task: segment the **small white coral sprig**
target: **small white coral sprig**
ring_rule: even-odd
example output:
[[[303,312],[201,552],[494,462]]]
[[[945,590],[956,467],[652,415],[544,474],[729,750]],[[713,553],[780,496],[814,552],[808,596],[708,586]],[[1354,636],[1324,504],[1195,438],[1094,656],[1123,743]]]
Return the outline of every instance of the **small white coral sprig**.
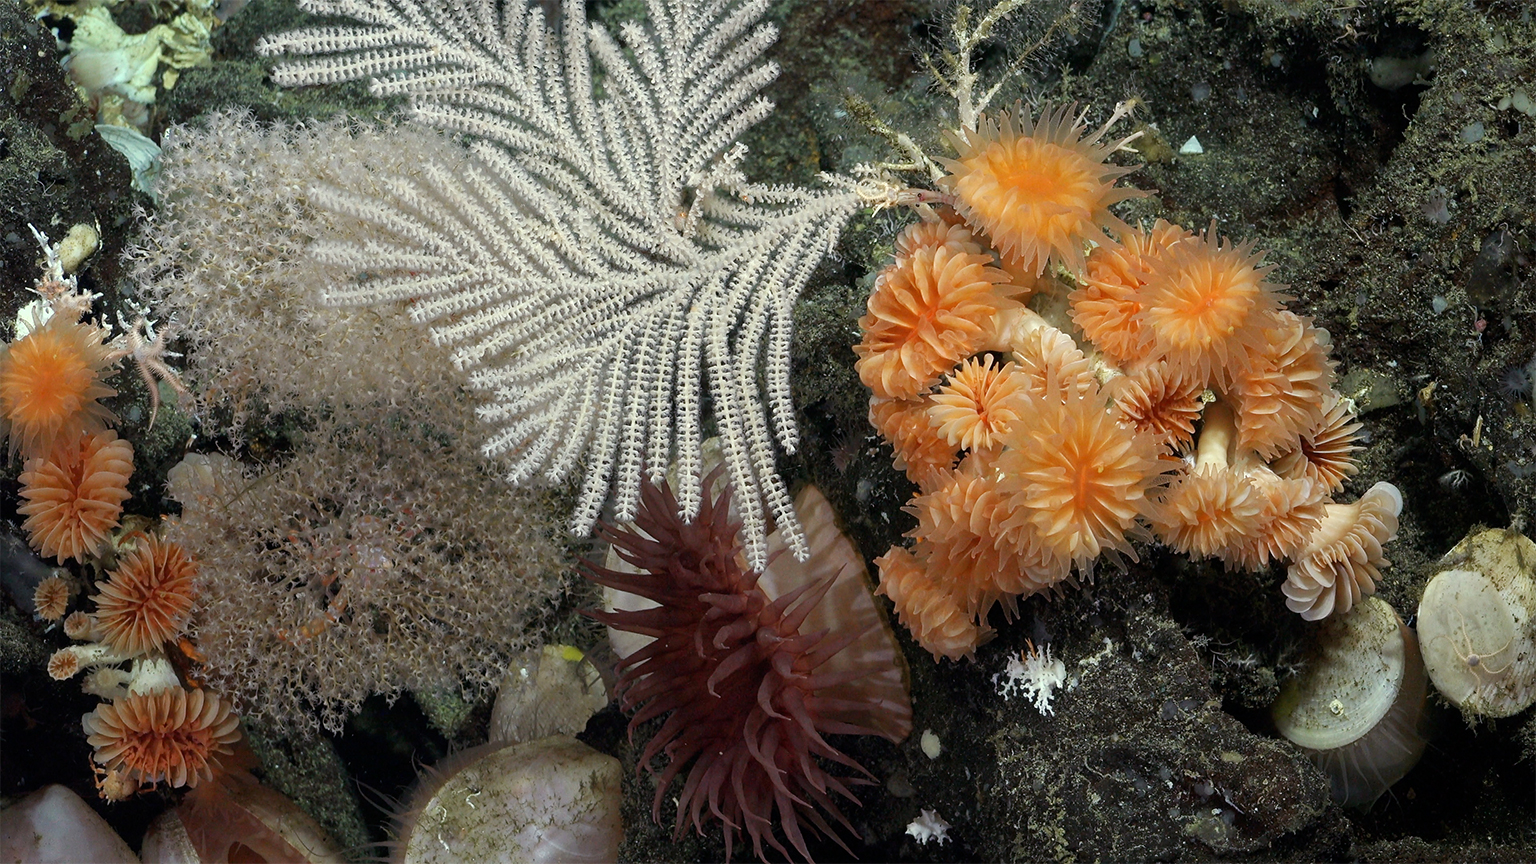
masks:
[[[911,822],[906,828],[906,833],[915,838],[920,844],[925,845],[931,839],[937,841],[939,845],[943,845],[949,839],[947,833],[951,825],[931,809],[923,809],[918,817]]]
[[[1056,691],[1068,683],[1066,667],[1062,661],[1051,656],[1049,644],[1038,650],[1030,641],[1028,650],[1017,656],[1011,656],[1004,671],[993,676],[993,683],[998,686],[998,693],[1008,700],[1016,694],[1032,701],[1037,711],[1043,715],[1054,715],[1051,701]]]

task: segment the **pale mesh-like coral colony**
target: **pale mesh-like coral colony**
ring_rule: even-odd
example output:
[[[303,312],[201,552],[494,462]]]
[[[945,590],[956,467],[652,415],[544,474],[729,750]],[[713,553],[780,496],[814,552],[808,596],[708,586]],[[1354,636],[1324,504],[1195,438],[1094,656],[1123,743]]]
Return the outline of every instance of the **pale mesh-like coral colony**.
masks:
[[[857,371],[872,393],[869,420],[894,449],[896,463],[919,488],[908,509],[919,518],[909,547],[895,547],[878,560],[881,588],[915,638],[937,658],[969,657],[991,634],[985,619],[999,601],[1011,616],[1022,598],[1091,575],[1103,555],[1136,557],[1132,541],[1150,534],[1180,552],[1249,571],[1287,560],[1286,605],[1310,621],[1345,611],[1376,587],[1384,544],[1394,536],[1402,497],[1392,485],[1379,482],[1352,504],[1331,501],[1352,473],[1357,430],[1348,402],[1336,394],[1328,333],[1292,311],[1252,243],[1222,238],[1214,225],[1199,234],[1161,220],[1149,227],[1130,227],[1108,212],[1111,204],[1147,193],[1115,185],[1130,169],[1105,161],[1130,140],[1104,141],[1109,126],[1090,131],[1070,107],[1046,108],[1037,121],[1016,107],[950,138],[959,158],[944,161],[943,200],[897,238],[895,258],[880,273],[861,324]],[[1049,299],[1064,296],[1068,311],[1051,320]]]

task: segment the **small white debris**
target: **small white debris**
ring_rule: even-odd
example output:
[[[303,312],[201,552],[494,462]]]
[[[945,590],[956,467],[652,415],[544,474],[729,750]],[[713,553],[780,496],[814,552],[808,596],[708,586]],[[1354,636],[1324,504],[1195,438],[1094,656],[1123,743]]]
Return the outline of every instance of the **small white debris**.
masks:
[[[920,738],[920,746],[923,752],[930,760],[937,759],[943,749],[940,740],[936,734],[930,730],[925,729]]]
[[[15,321],[13,330],[16,341],[24,338],[32,332],[47,323],[53,314],[52,306],[46,300],[39,298],[23,306],[19,311]]]
[[[1050,703],[1056,690],[1067,682],[1066,667],[1062,661],[1051,656],[1049,645],[1037,651],[1031,642],[1029,649],[1020,657],[1010,657],[1007,666],[1002,673],[993,676],[993,683],[998,686],[998,693],[1008,700],[1016,693],[1032,701],[1037,711],[1044,715],[1053,715],[1054,711]]]
[[[909,824],[906,829],[907,834],[917,839],[919,843],[925,845],[930,839],[934,839],[942,846],[947,840],[947,832],[951,826],[933,810],[923,809],[918,817]]]
[[[1178,153],[1188,155],[1202,154],[1204,150],[1197,137],[1192,135],[1180,148]]]

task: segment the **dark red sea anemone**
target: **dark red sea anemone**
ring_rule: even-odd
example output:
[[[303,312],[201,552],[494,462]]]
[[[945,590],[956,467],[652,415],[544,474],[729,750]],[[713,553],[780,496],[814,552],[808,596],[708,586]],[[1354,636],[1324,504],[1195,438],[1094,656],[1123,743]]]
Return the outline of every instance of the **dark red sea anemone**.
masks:
[[[597,583],[655,601],[659,606],[637,611],[587,612],[614,629],[654,638],[620,662],[617,690],[622,708],[633,713],[630,731],[658,717],[667,717],[641,753],[640,765],[660,776],[652,808],[656,821],[672,781],[685,772],[675,828],[679,836],[689,821],[702,834],[704,820],[711,815],[723,823],[728,858],[737,832],[744,830],[761,860],[764,842],[784,856],[791,856],[773,828],[775,822],[800,857],[811,859],[801,823],[845,846],[824,814],[854,831],[837,806],[835,795],[859,803],[848,786],[872,783],[872,775],[824,739],[826,734],[877,734],[875,730],[830,719],[848,706],[831,691],[860,672],[830,672],[822,666],[860,636],[856,633],[799,632],[802,623],[831,585],[830,579],[809,583],[770,601],[741,557],[737,523],[730,520],[728,491],[704,505],[692,522],[684,522],[669,486],[646,486],[634,529],[605,527],[600,531],[622,558],[645,572],[631,574],[589,565],[587,576]],[[857,770],[868,778],[829,775],[816,758]],[[668,762],[659,772],[651,762],[660,753]]]

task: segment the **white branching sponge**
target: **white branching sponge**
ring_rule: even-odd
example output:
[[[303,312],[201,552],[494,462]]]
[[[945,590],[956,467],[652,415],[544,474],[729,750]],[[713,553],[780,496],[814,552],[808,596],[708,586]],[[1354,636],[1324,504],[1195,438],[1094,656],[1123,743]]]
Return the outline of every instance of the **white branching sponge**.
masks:
[[[404,300],[492,401],[481,413],[496,428],[484,451],[510,460],[512,482],[563,478],[580,463],[586,475],[572,529],[589,531],[612,487],[619,521],[632,519],[643,473],[658,480],[676,457],[679,501],[690,519],[700,504],[701,380],[707,380],[752,564],[764,564],[767,505],[798,555],[805,552],[788,493],[775,470],[774,439],[791,453],[797,443],[788,381],[792,306],[807,279],[860,201],[851,183],[835,178],[822,190],[748,183],[737,167],[746,149],[736,140],[773,108],[757,92],[778,74],[761,56],[778,32],[760,20],[770,0],[648,0],[646,23],[624,25],[618,42],[603,27],[586,23],[583,0],[566,0],[559,29],[522,0],[300,0],[309,13],[353,19],[356,25],[311,27],[262,39],[264,55],[289,55],[272,76],[286,87],[368,78],[374,95],[407,95],[415,121],[467,138],[469,146],[367,189],[314,189],[318,204],[374,226],[388,241],[319,241],[312,254],[360,274],[354,283],[329,287],[328,303],[363,304]]]

